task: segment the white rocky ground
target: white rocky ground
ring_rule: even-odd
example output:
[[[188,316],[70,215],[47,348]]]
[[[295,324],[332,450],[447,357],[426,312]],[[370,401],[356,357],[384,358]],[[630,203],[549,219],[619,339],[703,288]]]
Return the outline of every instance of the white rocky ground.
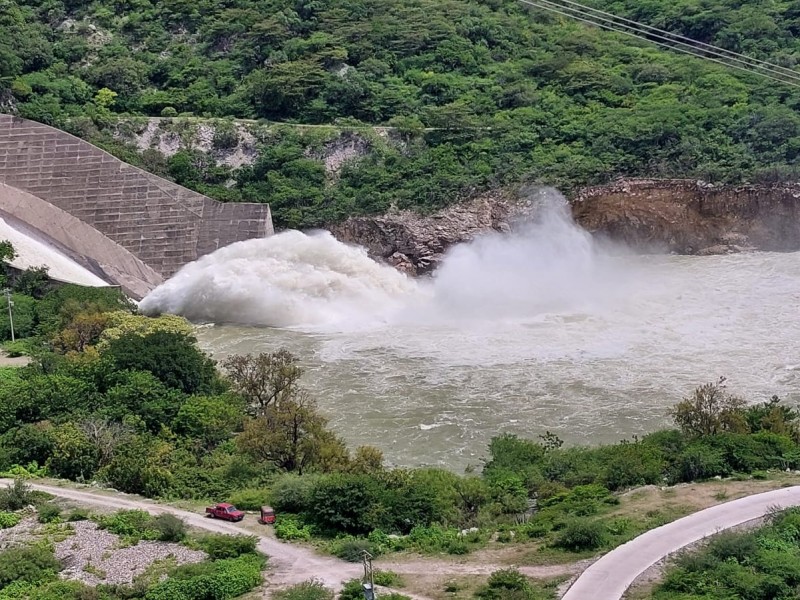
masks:
[[[99,529],[97,523],[90,521],[80,521],[61,525],[58,532],[37,522],[35,517],[24,518],[16,527],[0,530],[0,550],[13,546],[29,544],[52,534],[55,539],[55,555],[65,568],[59,575],[64,579],[81,581],[88,585],[109,584],[129,584],[156,562],[169,560],[174,565],[203,562],[208,556],[203,552],[192,550],[180,544],[150,541],[142,541],[135,545],[125,547],[120,537],[107,531]]]
[[[89,521],[80,521],[72,524],[76,533],[55,545],[55,554],[65,567],[61,574],[61,578],[81,581],[89,585],[108,584],[129,584],[139,575],[145,572],[155,562],[169,559],[178,565],[201,562],[207,558],[206,553],[189,549],[179,544],[149,541],[142,541],[133,546],[121,547],[119,536],[99,529],[96,523]]]

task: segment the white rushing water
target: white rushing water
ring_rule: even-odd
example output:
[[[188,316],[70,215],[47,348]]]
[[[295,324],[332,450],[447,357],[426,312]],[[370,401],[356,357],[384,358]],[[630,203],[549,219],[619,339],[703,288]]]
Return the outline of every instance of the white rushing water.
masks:
[[[11,242],[17,255],[9,264],[20,269],[35,267],[47,266],[49,275],[58,280],[81,285],[98,287],[110,285],[108,283],[43,241],[37,239],[11,226],[4,219],[0,218],[0,240],[6,240]]]
[[[143,301],[142,310],[176,312],[198,321],[229,324],[200,329],[200,341],[219,358],[231,353],[270,351],[284,346],[299,354],[310,369],[306,381],[335,427],[352,444],[369,443],[383,448],[390,460],[399,464],[443,464],[455,469],[480,462],[490,437],[504,431],[534,436],[550,429],[570,442],[586,443],[613,441],[665,425],[667,408],[702,383],[727,375],[731,389],[755,402],[775,394],[800,402],[800,254],[758,253],[708,257],[636,256],[617,247],[601,247],[571,221],[562,202],[545,203],[536,220],[507,235],[492,234],[452,249],[432,280],[415,281],[370,260],[362,250],[346,246],[324,233],[309,236],[296,232],[234,244],[188,266]]]

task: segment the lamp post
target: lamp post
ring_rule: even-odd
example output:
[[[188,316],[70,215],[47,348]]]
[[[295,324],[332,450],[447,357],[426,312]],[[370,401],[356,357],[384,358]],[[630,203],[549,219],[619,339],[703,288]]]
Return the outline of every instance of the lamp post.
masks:
[[[12,341],[13,343],[15,340],[15,336],[13,318],[12,308],[14,305],[13,301],[11,298],[11,290],[8,288],[4,288],[3,291],[6,297],[7,301],[7,305],[10,325]]]

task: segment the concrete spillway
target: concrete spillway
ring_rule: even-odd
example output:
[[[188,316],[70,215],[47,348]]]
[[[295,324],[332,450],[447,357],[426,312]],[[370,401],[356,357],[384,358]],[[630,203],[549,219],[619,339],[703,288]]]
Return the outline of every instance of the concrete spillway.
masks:
[[[89,143],[51,127],[9,115],[0,115],[0,216],[10,216],[35,229],[37,233],[63,246],[77,262],[106,280],[120,285],[131,295],[140,298],[187,263],[233,242],[271,235],[273,231],[269,206],[265,204],[234,203],[223,204],[125,163]]]

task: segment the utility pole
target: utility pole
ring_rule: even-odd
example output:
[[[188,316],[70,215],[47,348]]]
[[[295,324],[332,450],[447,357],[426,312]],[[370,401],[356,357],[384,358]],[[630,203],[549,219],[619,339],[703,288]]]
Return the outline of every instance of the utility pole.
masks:
[[[11,290],[8,288],[4,288],[3,291],[6,297],[7,301],[8,312],[11,332],[12,342],[16,341],[15,340],[15,336],[13,319],[12,308],[14,305],[13,301],[11,298]]]
[[[363,554],[364,576],[362,582],[362,587],[365,600],[376,600],[374,585],[372,562],[373,556],[365,550]]]

